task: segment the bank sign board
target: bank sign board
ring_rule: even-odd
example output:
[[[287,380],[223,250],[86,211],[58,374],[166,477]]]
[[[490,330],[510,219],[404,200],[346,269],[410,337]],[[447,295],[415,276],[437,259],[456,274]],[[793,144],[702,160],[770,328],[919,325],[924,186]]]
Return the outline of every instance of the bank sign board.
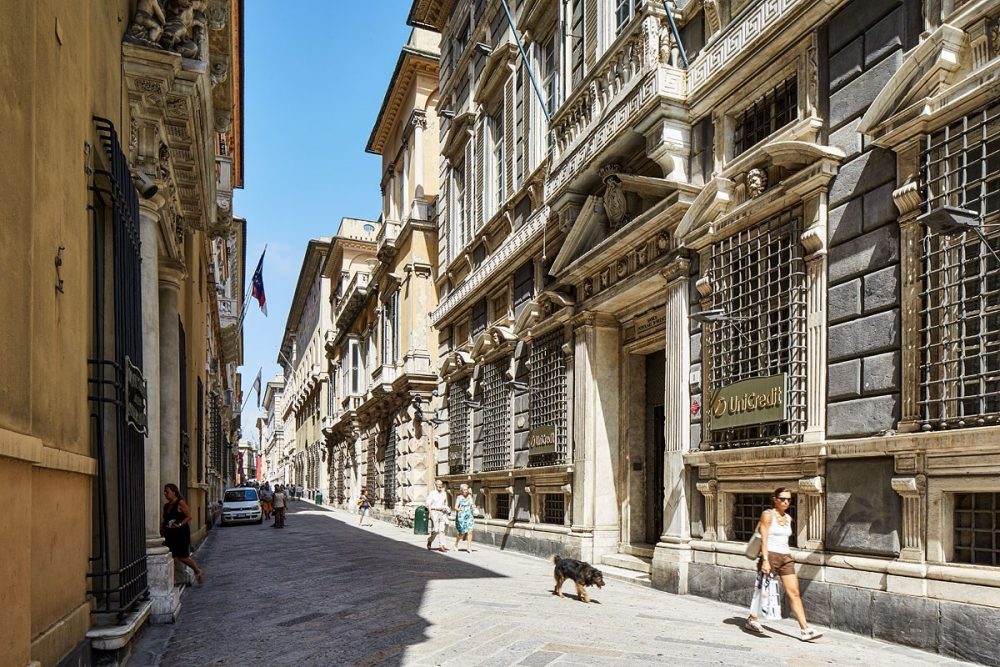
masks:
[[[556,444],[556,430],[554,425],[538,427],[531,429],[529,433],[529,455],[533,455],[556,453],[557,449]]]
[[[717,390],[710,407],[710,430],[715,430],[780,421],[787,419],[787,374],[754,378],[728,385]]]

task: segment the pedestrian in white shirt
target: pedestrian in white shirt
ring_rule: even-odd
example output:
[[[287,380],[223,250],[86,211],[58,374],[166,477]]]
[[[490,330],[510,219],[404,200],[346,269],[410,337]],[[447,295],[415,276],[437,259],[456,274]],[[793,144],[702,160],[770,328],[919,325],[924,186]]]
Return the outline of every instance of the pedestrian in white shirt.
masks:
[[[425,503],[429,511],[430,527],[427,549],[432,551],[436,537],[439,545],[436,550],[442,552],[449,551],[444,545],[444,534],[449,506],[448,497],[442,481],[438,480],[435,483],[435,490],[429,493]]]

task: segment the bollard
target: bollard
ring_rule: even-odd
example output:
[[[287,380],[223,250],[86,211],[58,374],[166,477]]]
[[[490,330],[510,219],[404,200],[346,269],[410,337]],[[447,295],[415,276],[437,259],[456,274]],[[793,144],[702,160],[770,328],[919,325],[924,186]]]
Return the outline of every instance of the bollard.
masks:
[[[428,510],[425,506],[419,506],[415,509],[414,516],[414,521],[413,525],[414,529],[414,534],[421,535],[429,535],[428,519],[429,515]]]

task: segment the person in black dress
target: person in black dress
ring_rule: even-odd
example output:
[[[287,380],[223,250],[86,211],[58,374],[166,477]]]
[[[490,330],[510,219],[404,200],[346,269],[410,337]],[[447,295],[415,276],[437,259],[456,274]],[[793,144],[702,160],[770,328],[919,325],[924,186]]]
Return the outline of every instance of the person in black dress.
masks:
[[[191,540],[189,524],[192,518],[189,507],[180,494],[178,487],[174,484],[169,483],[164,486],[164,495],[167,501],[164,505],[163,512],[163,521],[161,532],[165,540],[165,544],[173,556],[192,569],[195,573],[199,585],[203,583],[204,577],[204,572],[191,557],[190,544]]]

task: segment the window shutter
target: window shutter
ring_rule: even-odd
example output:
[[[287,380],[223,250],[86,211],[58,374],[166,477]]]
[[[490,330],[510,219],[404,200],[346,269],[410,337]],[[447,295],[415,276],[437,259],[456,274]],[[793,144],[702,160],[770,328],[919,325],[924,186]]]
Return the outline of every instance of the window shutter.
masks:
[[[597,0],[584,0],[584,32],[585,68],[589,73],[595,65],[597,57],[597,4]]]
[[[475,150],[475,222],[474,229],[478,232],[486,217],[487,206],[485,206],[486,182],[485,174],[486,162],[485,158],[487,151],[487,135],[488,117],[481,113],[475,138],[476,143]]]
[[[464,171],[465,176],[464,185],[464,213],[462,221],[463,232],[460,245],[464,247],[468,243],[472,236],[471,231],[473,226],[475,194],[474,181],[474,140],[470,139],[466,144],[465,148]]]
[[[436,207],[438,218],[437,222],[438,234],[438,254],[440,265],[445,267],[449,264],[450,253],[448,252],[451,236],[449,228],[451,218],[450,213],[450,207],[452,203],[451,191],[452,187],[452,170],[447,166],[447,162],[442,159],[439,165],[439,182],[445,185],[439,190],[439,200]]]
[[[503,112],[505,129],[504,136],[504,171],[506,187],[506,196],[510,197],[514,190],[514,143],[515,131],[514,127],[515,87],[515,75],[511,74],[508,78],[504,88]]]

